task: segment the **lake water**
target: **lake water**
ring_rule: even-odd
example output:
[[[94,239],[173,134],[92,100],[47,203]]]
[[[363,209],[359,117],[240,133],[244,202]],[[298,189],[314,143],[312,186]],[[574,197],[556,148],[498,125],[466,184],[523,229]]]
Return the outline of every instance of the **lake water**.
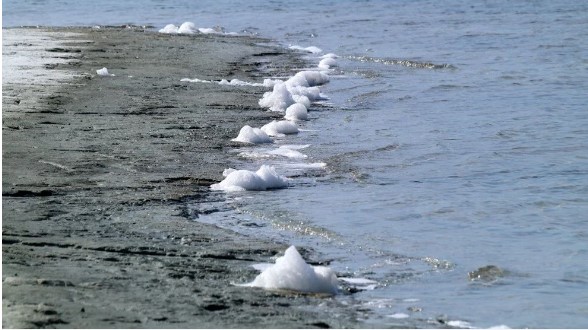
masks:
[[[441,319],[455,326],[486,327],[504,325],[511,327],[587,328],[588,320],[588,2],[572,0],[554,1],[321,1],[178,1],[12,1],[3,2],[3,25],[63,25],[150,24],[158,28],[191,20],[199,27],[223,26],[228,31],[261,35],[284,45],[314,46],[341,56],[328,84],[321,89],[331,99],[311,108],[311,120],[300,125],[306,131],[279,141],[284,144],[307,144],[305,163],[325,162],[325,170],[306,171],[302,176],[291,170],[293,160],[249,158],[233,155],[246,169],[257,169],[261,163],[270,163],[293,179],[288,190],[227,194],[231,208],[199,219],[241,232],[314,248],[338,273],[378,281],[376,289],[337,297],[343,303],[361,305],[367,325],[422,326],[421,321]],[[504,271],[488,280],[469,280],[468,273],[490,264]],[[196,209],[218,206],[191,205]],[[311,62],[319,59],[308,55]]]

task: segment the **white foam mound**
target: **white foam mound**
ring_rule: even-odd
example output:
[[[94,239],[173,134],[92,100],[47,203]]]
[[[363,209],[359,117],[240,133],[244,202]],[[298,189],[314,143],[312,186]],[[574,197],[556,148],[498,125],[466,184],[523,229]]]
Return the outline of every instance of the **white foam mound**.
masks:
[[[287,120],[277,121],[275,120],[261,127],[261,130],[265,132],[268,136],[276,136],[281,137],[288,134],[297,134],[299,132],[297,125]]]
[[[179,28],[173,24],[168,24],[163,28],[159,30],[159,33],[176,34],[194,34],[198,33],[207,34],[221,34],[234,35],[237,33],[225,33],[221,27],[211,28],[197,28],[194,23],[190,22],[184,22]]]
[[[198,32],[198,30],[194,24],[195,23],[189,22],[185,22],[177,29],[177,33],[184,34],[194,34]]]
[[[333,58],[328,57],[321,60],[318,65],[319,68],[327,70],[337,65],[337,61]]]
[[[253,128],[247,125],[242,127],[237,138],[231,140],[234,141],[239,142],[256,144],[267,143],[272,143],[273,141],[265,132],[258,128]]]
[[[101,68],[103,69],[96,70],[97,75],[102,76],[114,76],[114,74],[111,74],[109,73],[107,68],[105,67]]]
[[[159,30],[159,33],[163,33],[172,34],[178,33],[178,27],[173,24],[167,24],[165,27]]]
[[[226,170],[222,173],[227,175],[224,180],[217,184],[210,185],[212,190],[221,190],[229,192],[242,191],[260,191],[270,189],[285,188],[288,184],[288,178],[278,175],[274,168],[272,166],[262,165],[259,170],[255,172],[246,170]]]
[[[313,71],[307,70],[309,71],[301,71],[296,74],[292,79],[297,78],[295,79],[299,79],[302,77],[307,81],[307,85],[302,84],[298,84],[301,86],[308,87],[317,86],[325,84],[329,82],[329,76],[319,71]]]
[[[259,104],[261,107],[268,108],[273,111],[284,111],[289,106],[295,103],[295,102],[285,83],[278,83],[273,86],[273,91],[264,93],[263,97],[260,99]]]
[[[290,290],[308,293],[322,293],[334,295],[338,293],[338,282],[335,273],[330,268],[319,266],[312,266],[306,263],[294,246],[290,246],[285,252],[285,256],[277,258],[275,264],[268,267],[251,282],[242,286],[257,287],[272,290]]]
[[[307,109],[310,108],[311,102],[310,100],[307,96],[303,95],[294,95],[293,93],[292,97],[296,103],[298,103],[304,105]]]
[[[324,97],[321,93],[319,87],[313,87],[295,86],[291,86],[293,87],[288,87],[288,90],[292,96],[292,98],[296,101],[295,95],[298,96],[303,96],[307,97],[310,101],[315,101],[319,100],[324,99]],[[303,102],[296,102],[299,103],[305,103]]]
[[[308,120],[308,111],[305,105],[304,105],[300,103],[295,103],[287,108],[286,111],[285,116],[284,118],[288,120],[297,121]]]

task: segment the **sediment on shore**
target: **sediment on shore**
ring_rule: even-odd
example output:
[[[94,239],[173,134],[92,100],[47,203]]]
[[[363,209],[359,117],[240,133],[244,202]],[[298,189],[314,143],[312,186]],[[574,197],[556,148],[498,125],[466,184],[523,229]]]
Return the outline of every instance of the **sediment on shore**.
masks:
[[[250,281],[257,273],[249,266],[255,262],[265,262],[287,247],[283,242],[267,242],[194,221],[198,214],[187,203],[222,201],[225,194],[209,191],[209,185],[222,179],[222,171],[232,163],[228,151],[239,146],[231,141],[245,124],[260,127],[274,116],[257,106],[264,88],[180,82],[181,77],[209,80],[238,79],[261,82],[265,76],[291,76],[292,69],[305,66],[297,57],[283,49],[267,45],[266,39],[212,35],[166,35],[136,27],[106,28],[16,29],[4,30],[3,104],[2,154],[3,327],[130,328],[220,328],[233,327],[258,328],[356,327],[355,315],[333,298],[278,293],[230,285]],[[95,71],[104,67],[115,76],[98,76]]]

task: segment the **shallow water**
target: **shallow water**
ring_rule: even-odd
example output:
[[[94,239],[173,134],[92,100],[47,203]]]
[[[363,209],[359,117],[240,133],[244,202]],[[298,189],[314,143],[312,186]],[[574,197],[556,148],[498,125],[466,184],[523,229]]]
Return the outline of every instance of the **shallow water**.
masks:
[[[312,4],[302,1],[275,2],[248,1],[236,6],[233,2],[172,0],[165,2],[103,1],[99,6],[89,1],[7,1],[3,7],[4,26],[40,25],[151,24],[158,29],[169,23],[192,21],[199,27],[223,26],[228,31],[259,34],[286,45],[314,46],[341,56],[330,83],[321,90],[331,99],[309,110],[310,121],[300,125],[305,131],[279,141],[284,144],[311,144],[302,151],[309,159],[259,158],[234,157],[250,170],[269,162],[293,179],[289,190],[230,194],[231,209],[199,218],[252,235],[262,235],[312,247],[340,274],[377,280],[378,288],[338,298],[347,303],[364,306],[368,323],[410,326],[418,319],[464,321],[475,327],[495,326],[576,328],[588,326],[588,223],[588,94],[588,3],[575,1],[470,2],[466,1],[337,1]],[[505,273],[485,281],[468,279],[468,273],[487,265],[497,265]],[[326,168],[302,171],[292,170],[293,163],[327,163]],[[220,206],[192,205],[199,210]]]

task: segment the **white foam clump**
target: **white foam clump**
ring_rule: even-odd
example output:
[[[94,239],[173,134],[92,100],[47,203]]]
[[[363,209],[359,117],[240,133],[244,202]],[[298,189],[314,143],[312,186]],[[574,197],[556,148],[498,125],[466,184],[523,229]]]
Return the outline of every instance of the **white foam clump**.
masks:
[[[304,105],[307,109],[310,108],[311,103],[310,99],[306,96],[304,95],[300,95],[292,94],[292,97],[296,104],[297,103]],[[287,108],[286,109],[287,111]]]
[[[102,76],[114,76],[116,75],[112,74],[109,73],[107,68],[105,67],[101,68],[103,69],[96,70],[97,75]]]
[[[300,103],[304,104],[306,103],[305,99],[300,99],[305,96],[308,100],[308,102],[320,100],[327,98],[321,94],[320,89],[317,87],[291,86],[293,87],[288,87],[288,90],[292,96],[292,97],[296,103]]]
[[[288,186],[288,180],[285,176],[278,175],[273,166],[263,165],[256,172],[245,170],[237,170],[229,169],[224,171],[222,175],[226,175],[225,179],[219,183],[211,185],[211,190],[221,190],[229,192],[246,191],[261,191],[271,189],[284,188]]]
[[[318,65],[319,68],[327,70],[337,65],[337,61],[333,58],[328,57],[321,60]]]
[[[178,33],[178,27],[173,24],[167,24],[166,26],[158,31],[160,33],[174,34]]]
[[[243,284],[243,286],[254,287],[258,287],[271,290],[290,290],[307,293],[322,293],[334,295],[338,293],[338,281],[334,271],[327,267],[319,266],[312,266],[306,263],[294,246],[290,246],[285,252],[284,256],[277,258],[276,263],[266,268],[251,283]]]
[[[265,132],[267,135],[281,137],[288,134],[297,134],[299,131],[297,125],[287,120],[278,121],[274,120],[273,121],[261,127],[261,130]]]
[[[264,93],[263,97],[259,100],[259,104],[261,107],[268,108],[273,111],[284,111],[289,106],[295,103],[295,101],[292,97],[292,95],[289,91],[285,83],[278,83],[273,86],[273,91]]]
[[[168,24],[163,28],[158,31],[159,33],[174,34],[194,34],[198,33],[207,34],[228,34],[232,35],[236,33],[224,33],[221,28],[197,28],[194,23],[190,22],[185,22],[178,27],[173,24]]]
[[[177,33],[182,34],[194,34],[198,32],[198,30],[193,22],[185,22],[178,28]]]
[[[242,127],[236,139],[232,139],[232,141],[239,142],[256,144],[267,143],[272,143],[273,141],[268,135],[267,133],[262,130],[258,128],[253,128],[250,126],[246,125]]]
[[[322,85],[329,82],[329,76],[319,71],[300,71],[286,81],[266,79],[262,85],[266,87],[273,87],[273,91],[264,93],[263,97],[259,101],[260,107],[268,108],[272,111],[278,111],[283,112],[291,105],[295,103],[300,103],[309,108],[310,102],[327,98],[320,93],[320,89],[316,86]]]
[[[308,111],[306,106],[300,103],[296,103],[291,105],[286,109],[286,112],[284,118],[288,120],[298,121],[307,120],[308,120]]]
[[[315,54],[322,53],[323,50],[317,47],[313,46],[308,47],[304,47],[297,45],[293,45],[289,47],[291,49],[304,51]]]
[[[301,71],[295,74],[295,76],[289,79],[290,83],[289,84],[293,86],[297,86],[310,87],[317,86],[325,84],[329,82],[329,76],[324,73],[317,71],[305,70],[307,71]]]

